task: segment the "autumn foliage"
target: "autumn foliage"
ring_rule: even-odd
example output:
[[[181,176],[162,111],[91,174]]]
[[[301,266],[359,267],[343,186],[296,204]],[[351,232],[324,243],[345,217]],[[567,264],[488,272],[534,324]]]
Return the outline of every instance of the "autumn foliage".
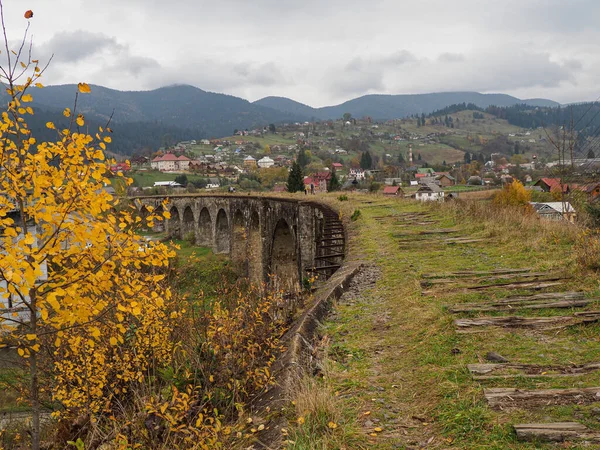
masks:
[[[531,200],[531,192],[526,189],[520,181],[515,180],[512,183],[505,185],[501,191],[495,194],[493,201],[495,204],[503,206],[523,206],[528,205]]]

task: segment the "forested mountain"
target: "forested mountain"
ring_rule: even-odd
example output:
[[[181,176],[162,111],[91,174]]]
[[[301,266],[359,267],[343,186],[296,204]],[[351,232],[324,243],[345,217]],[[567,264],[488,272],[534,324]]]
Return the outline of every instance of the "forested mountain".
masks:
[[[416,114],[428,114],[435,110],[441,109],[449,105],[463,103],[471,103],[481,108],[485,108],[491,105],[501,106],[509,106],[522,103],[532,106],[549,107],[558,106],[559,104],[550,100],[539,99],[523,100],[504,94],[482,94],[474,92],[449,92],[447,93],[440,93],[405,95],[368,95],[351,100],[339,105],[320,108],[312,108],[289,99],[280,97],[269,97],[259,100],[255,104],[278,109],[290,113],[299,113],[316,117],[322,120],[340,118],[345,113],[349,113],[358,118],[368,116],[375,120],[385,120],[404,117]]]
[[[91,94],[79,94],[77,102],[77,111],[84,114],[91,130],[106,123],[112,115],[111,127],[114,131],[112,148],[114,152],[127,155],[143,148],[155,149],[184,140],[228,136],[236,129],[248,129],[275,123],[331,119],[338,119],[348,112],[355,117],[369,116],[376,120],[381,120],[404,117],[414,114],[428,113],[460,102],[471,103],[480,108],[509,106],[525,102],[532,106],[553,106],[557,104],[548,100],[521,100],[504,94],[482,94],[471,92],[442,93],[411,95],[367,95],[336,106],[314,108],[283,97],[268,97],[253,103],[233,96],[209,92],[187,85],[176,85],[149,91],[120,91],[99,86],[92,86]],[[56,121],[59,127],[62,119],[62,110],[67,107],[73,109],[77,85],[61,85],[32,90],[36,115],[33,123],[34,131],[41,137],[52,137],[54,133],[43,126],[48,121]]]

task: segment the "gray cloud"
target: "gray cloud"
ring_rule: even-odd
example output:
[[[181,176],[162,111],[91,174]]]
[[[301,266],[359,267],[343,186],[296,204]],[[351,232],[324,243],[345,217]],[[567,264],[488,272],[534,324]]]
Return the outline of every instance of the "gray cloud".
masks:
[[[443,53],[438,56],[438,61],[443,62],[449,63],[453,63],[464,62],[466,58],[464,54],[456,53]]]
[[[103,51],[112,52],[120,52],[125,49],[114,37],[110,37],[102,33],[94,33],[81,30],[77,30],[72,32],[61,32],[57,33],[49,40],[36,49],[43,55],[54,55],[53,60],[56,62],[64,62],[68,63],[77,62],[83,59],[91,57],[98,53]]]
[[[523,97],[549,97],[562,102],[597,98],[600,61],[600,2],[593,0],[507,0],[500,2],[483,2],[479,0],[431,0],[409,4],[395,0],[303,0],[221,0],[174,0],[166,6],[162,0],[106,0],[102,2],[29,0],[36,16],[31,20],[38,57],[55,53],[55,60],[45,76],[45,84],[86,81],[120,89],[149,89],[172,83],[189,83],[204,89],[242,96],[252,100],[268,95],[287,96],[314,106],[336,103],[367,93],[409,93],[458,90],[505,92]],[[21,36],[22,11],[5,7],[11,36]]]

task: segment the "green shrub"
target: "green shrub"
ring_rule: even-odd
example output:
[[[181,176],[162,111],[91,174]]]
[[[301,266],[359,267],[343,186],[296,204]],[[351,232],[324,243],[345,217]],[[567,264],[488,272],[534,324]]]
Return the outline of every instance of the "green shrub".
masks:
[[[195,244],[196,239],[195,234],[193,231],[191,231],[184,234],[184,240],[190,243],[191,244]]]
[[[358,220],[358,219],[361,215],[361,211],[358,209],[356,209],[351,216],[351,220],[354,221]]]
[[[344,194],[337,197],[338,201],[348,201],[348,196]]]

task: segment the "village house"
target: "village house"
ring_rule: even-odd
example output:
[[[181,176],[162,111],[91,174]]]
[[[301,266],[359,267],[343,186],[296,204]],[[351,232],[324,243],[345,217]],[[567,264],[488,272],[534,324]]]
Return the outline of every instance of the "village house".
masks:
[[[306,188],[310,191],[311,184],[314,188],[314,192],[327,192],[330,179],[331,179],[331,172],[318,172],[311,176],[305,177],[304,182]]]
[[[420,186],[416,193],[414,194],[414,198],[419,201],[425,202],[428,201],[444,201],[444,191],[438,186],[434,184],[425,184]]]
[[[244,158],[243,163],[244,168],[248,169],[252,169],[257,167],[257,162],[255,158],[250,155],[249,155]]]
[[[570,189],[567,184],[563,184],[561,190],[561,182],[560,178],[542,178],[536,182],[533,186],[538,186],[545,192],[557,191],[560,192],[569,193]]]
[[[358,181],[361,181],[365,179],[366,175],[365,176],[365,171],[362,169],[351,169],[349,175],[350,178],[353,178]]]
[[[337,171],[343,170],[343,164],[337,162],[332,164],[332,168]]]
[[[390,196],[403,196],[404,194],[400,186],[385,186],[383,190],[383,195]]]
[[[597,183],[593,183],[585,185],[581,187],[581,190],[587,194],[588,200],[589,202],[596,201],[599,197],[600,199],[600,182],[595,182]]]
[[[571,223],[574,223],[576,218],[576,211],[569,202],[549,202],[541,203],[531,202],[532,207],[540,217],[540,218],[548,220],[566,220]]]
[[[447,173],[438,173],[436,177],[436,181],[438,181],[439,185],[443,187],[452,186],[456,184],[456,179]]]
[[[156,169],[162,172],[187,171],[189,167],[190,159],[182,155],[178,157],[171,153],[164,154],[166,155],[155,157],[151,162],[151,168]]]
[[[119,172],[128,172],[130,169],[130,165],[126,162],[120,162],[110,167],[110,171],[114,174],[118,173]]]
[[[259,160],[258,161],[258,167],[263,168],[268,168],[273,167],[275,163],[274,160],[267,156],[265,156]]]

